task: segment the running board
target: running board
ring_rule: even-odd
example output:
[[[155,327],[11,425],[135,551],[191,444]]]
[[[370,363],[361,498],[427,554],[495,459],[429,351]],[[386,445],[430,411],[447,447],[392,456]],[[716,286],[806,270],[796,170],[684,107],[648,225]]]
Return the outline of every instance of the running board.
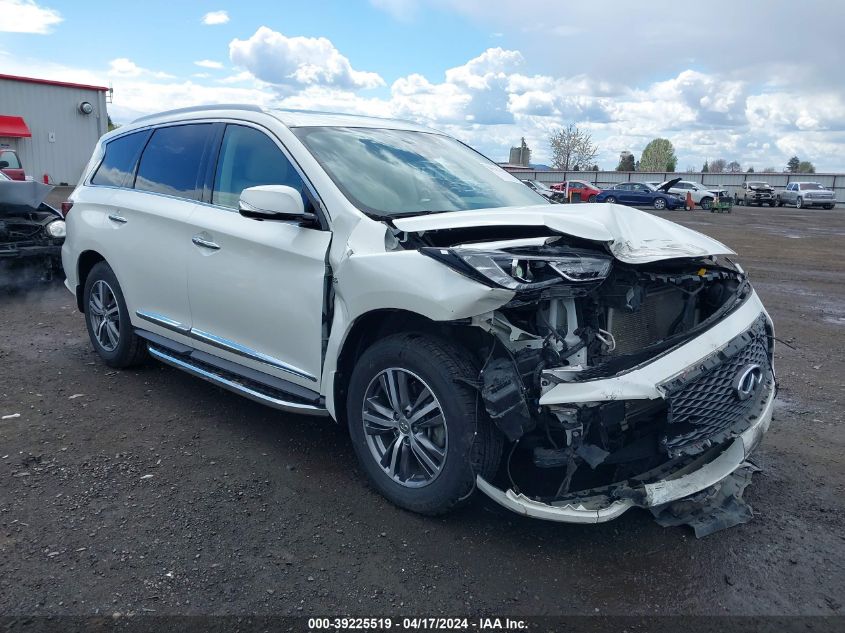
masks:
[[[267,386],[245,380],[236,374],[224,371],[206,364],[197,362],[192,359],[159,347],[152,343],[148,343],[148,349],[151,356],[163,362],[216,385],[257,402],[285,412],[303,415],[320,416],[327,416],[328,412],[323,406],[312,404],[291,401],[285,393]]]

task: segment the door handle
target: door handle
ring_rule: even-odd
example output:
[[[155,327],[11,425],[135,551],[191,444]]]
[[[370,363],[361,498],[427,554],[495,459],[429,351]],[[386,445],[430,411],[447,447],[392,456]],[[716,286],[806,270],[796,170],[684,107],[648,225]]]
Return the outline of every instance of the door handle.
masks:
[[[199,235],[192,236],[192,242],[196,245],[200,247],[216,251],[221,248],[219,245],[212,241],[205,239]]]
[[[108,215],[108,219],[109,219],[119,224],[124,224],[128,222],[128,220],[122,216],[116,213],[112,213]]]

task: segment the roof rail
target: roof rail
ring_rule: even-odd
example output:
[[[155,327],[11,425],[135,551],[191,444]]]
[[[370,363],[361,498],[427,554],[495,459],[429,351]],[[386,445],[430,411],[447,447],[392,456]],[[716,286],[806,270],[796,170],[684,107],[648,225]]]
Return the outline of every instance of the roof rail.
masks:
[[[214,104],[210,105],[203,105],[174,109],[161,112],[140,117],[131,122],[134,123],[169,115],[211,110],[244,110],[256,112],[264,112],[262,107],[252,104]]]

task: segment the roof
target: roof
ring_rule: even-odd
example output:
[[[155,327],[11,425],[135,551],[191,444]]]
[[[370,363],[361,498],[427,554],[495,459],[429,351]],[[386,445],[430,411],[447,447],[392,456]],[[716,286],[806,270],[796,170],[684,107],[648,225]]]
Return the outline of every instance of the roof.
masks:
[[[212,105],[195,106],[166,111],[138,118],[131,123],[153,123],[177,120],[181,118],[202,118],[206,116],[221,116],[225,112],[230,116],[239,112],[263,113],[274,117],[288,127],[328,126],[351,127],[384,128],[415,131],[434,132],[431,128],[408,121],[351,114],[261,107],[253,104],[210,104]]]
[[[0,115],[0,137],[10,137],[17,138],[32,137],[31,132],[27,125],[22,117],[16,116]]]
[[[39,84],[58,86],[71,88],[84,89],[107,92],[110,91],[110,87],[83,84],[28,77],[0,74],[0,79]]]

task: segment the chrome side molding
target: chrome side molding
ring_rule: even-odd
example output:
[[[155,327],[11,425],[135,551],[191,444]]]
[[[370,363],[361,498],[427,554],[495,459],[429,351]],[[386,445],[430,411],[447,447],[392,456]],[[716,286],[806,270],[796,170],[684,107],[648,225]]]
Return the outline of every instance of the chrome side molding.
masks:
[[[139,311],[135,314],[140,318],[159,326],[239,356],[262,363],[276,369],[308,380],[312,382],[318,382],[316,377],[300,369],[273,357],[269,356],[208,332],[187,326],[179,322],[158,313]]]
[[[139,310],[135,312],[138,317],[156,325],[184,335],[190,336],[190,327],[186,326],[179,322],[157,313],[149,312]]]
[[[288,401],[281,398],[257,391],[234,381],[222,375],[197,366],[187,361],[167,353],[153,346],[149,346],[149,353],[156,359],[216,385],[257,402],[282,411],[303,415],[320,416],[328,416],[328,411],[323,407],[307,404]]]

